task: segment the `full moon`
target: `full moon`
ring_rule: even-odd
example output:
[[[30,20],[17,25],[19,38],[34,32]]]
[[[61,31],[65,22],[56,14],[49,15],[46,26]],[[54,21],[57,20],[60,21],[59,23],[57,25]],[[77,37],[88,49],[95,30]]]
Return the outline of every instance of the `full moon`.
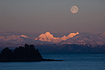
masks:
[[[77,13],[79,9],[78,8],[77,6],[72,6],[70,10],[71,12],[75,14],[76,13]]]

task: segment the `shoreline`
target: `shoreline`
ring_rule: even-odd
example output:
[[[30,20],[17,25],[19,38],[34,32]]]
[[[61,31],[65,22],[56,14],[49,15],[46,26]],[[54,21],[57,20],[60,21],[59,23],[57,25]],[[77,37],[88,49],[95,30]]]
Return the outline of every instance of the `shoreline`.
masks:
[[[65,60],[60,60],[48,59],[39,59],[41,60],[37,59],[36,60],[34,59],[29,60],[27,59],[0,59],[0,62],[34,62],[47,61],[63,61]]]

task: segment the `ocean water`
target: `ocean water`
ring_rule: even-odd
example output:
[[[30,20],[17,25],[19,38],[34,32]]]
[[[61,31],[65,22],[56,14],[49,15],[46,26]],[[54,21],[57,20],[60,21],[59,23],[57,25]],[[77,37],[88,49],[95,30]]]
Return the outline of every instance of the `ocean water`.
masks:
[[[46,58],[60,60],[65,60],[63,61],[50,61],[34,62],[0,62],[0,70],[105,70],[105,54],[42,54],[43,58]]]

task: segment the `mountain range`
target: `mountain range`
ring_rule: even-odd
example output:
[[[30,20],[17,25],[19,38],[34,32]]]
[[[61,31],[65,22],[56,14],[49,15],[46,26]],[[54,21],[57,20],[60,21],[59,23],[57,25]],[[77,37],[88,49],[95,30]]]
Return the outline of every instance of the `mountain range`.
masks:
[[[63,37],[55,37],[51,34],[49,33],[51,32],[47,32],[44,34],[39,35],[39,37],[34,39],[36,40],[45,41],[49,42],[58,43],[62,41],[64,41],[77,35],[78,33],[79,35],[79,32],[75,33],[71,33],[67,36],[64,35]]]
[[[33,44],[54,44],[52,43],[61,44],[75,44],[82,45],[80,44],[85,45],[92,45],[93,47],[99,45],[105,45],[105,32],[103,33],[91,34],[93,33],[89,34],[83,34],[78,32],[74,33],[71,33],[68,35],[67,36],[65,35],[61,37],[54,37],[53,34],[49,33],[51,32],[46,32],[44,35],[43,33],[39,35],[39,36],[35,38],[31,38],[30,36],[22,35],[13,35],[5,36],[7,35],[3,36],[0,36],[0,47],[13,47],[21,45],[24,45],[24,43]]]
[[[84,35],[80,34],[71,38],[66,40],[67,41],[62,41],[61,44],[80,44],[78,45],[83,44],[84,45],[88,44],[94,46],[101,45],[105,45],[105,31],[104,33],[98,34],[92,34],[91,36],[89,35]]]

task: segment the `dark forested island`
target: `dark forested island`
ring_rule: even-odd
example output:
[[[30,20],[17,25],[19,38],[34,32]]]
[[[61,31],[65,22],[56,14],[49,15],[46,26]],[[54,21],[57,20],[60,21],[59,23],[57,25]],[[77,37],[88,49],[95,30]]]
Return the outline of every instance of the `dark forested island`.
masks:
[[[30,45],[26,44],[25,45],[24,47],[20,46],[19,47],[14,49],[13,51],[10,49],[8,47],[3,49],[0,54],[0,62],[28,62],[41,61],[61,61],[61,60],[47,59],[43,59],[43,58],[39,52],[39,50],[37,49],[35,49],[34,45]]]

